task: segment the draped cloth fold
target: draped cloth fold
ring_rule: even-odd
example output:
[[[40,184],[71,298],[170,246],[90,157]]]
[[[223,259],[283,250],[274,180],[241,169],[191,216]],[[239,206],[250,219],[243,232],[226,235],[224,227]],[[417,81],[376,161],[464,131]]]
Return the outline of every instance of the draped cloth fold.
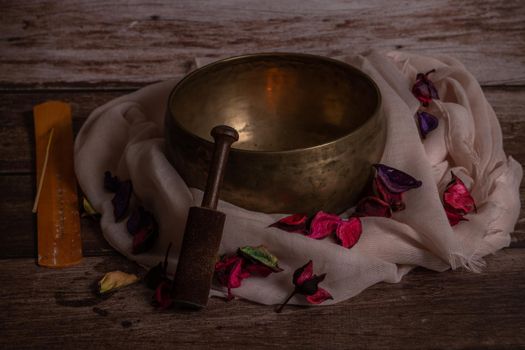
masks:
[[[386,53],[374,51],[364,55],[337,57],[369,74],[380,88],[387,122],[387,140],[381,163],[397,168],[422,181],[424,185],[405,194],[406,209],[395,213],[391,219],[374,217],[362,217],[363,233],[358,243],[351,249],[344,248],[331,239],[315,240],[298,234],[267,227],[287,213],[266,214],[246,210],[221,200],[218,208],[227,215],[220,253],[231,253],[241,246],[263,244],[278,257],[283,271],[264,278],[255,277],[244,280],[241,287],[232,291],[236,296],[264,304],[281,303],[290,290],[293,271],[312,258],[316,273],[328,273],[323,285],[335,298],[323,304],[336,303],[350,298],[377,282],[397,282],[414,267],[419,266],[438,271],[461,267],[477,272],[484,266],[483,257],[510,244],[510,236],[520,212],[519,186],[522,175],[522,165],[504,154],[500,126],[477,81],[459,61],[446,56],[423,56],[395,51]],[[122,254],[146,267],[155,265],[162,260],[169,242],[173,244],[169,260],[169,272],[174,273],[189,206],[200,205],[202,191],[188,187],[165,157],[164,120],[168,96],[177,81],[167,81],[151,85],[109,102],[93,111],[77,136],[75,143],[75,168],[79,184],[95,209],[102,214],[100,223],[105,239]],[[136,255],[131,254],[132,237],[127,233],[125,222],[115,223],[111,201],[113,195],[103,189],[103,175],[106,169],[124,179],[131,179],[134,190],[133,206],[139,203],[154,214],[160,226],[159,238],[150,252]],[[441,98],[432,102],[429,112],[439,118],[439,126],[422,141],[414,118],[420,104],[410,91],[417,73],[436,70],[431,77]],[[479,210],[467,216],[468,220],[451,228],[440,200],[445,187],[451,178],[451,170],[460,177],[469,188]],[[290,303],[306,304],[304,297],[296,295]],[[220,286],[214,286],[214,293],[225,292]]]

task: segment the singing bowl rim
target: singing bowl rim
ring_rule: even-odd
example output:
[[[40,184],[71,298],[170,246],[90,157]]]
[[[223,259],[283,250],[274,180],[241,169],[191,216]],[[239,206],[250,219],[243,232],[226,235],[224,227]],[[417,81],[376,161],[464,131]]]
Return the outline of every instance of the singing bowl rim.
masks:
[[[369,75],[357,68],[343,61],[323,56],[303,53],[283,52],[264,52],[260,53],[255,53],[239,55],[226,58],[215,61],[196,69],[188,74],[179,81],[172,90],[169,95],[167,108],[170,119],[178,128],[187,134],[212,147],[214,143],[201,137],[184,127],[174,115],[172,108],[174,95],[184,86],[186,82],[198,75],[204,74],[208,71],[218,66],[241,60],[253,58],[278,57],[291,57],[311,59],[322,61],[338,65],[350,71],[365,78],[370,84],[377,96],[377,103],[365,122],[360,125],[356,128],[342,136],[329,141],[312,146],[296,148],[287,150],[252,150],[236,148],[234,143],[231,148],[231,152],[262,155],[290,154],[312,150],[329,146],[353,137],[362,129],[363,129],[376,118],[380,117],[380,111],[382,104],[382,96],[379,88],[375,82]]]

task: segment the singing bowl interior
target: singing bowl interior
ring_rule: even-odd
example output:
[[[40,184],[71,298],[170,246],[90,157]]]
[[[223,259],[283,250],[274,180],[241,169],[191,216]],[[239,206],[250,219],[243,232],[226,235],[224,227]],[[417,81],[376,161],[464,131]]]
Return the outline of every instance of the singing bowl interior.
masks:
[[[370,79],[358,70],[334,60],[307,55],[293,54],[270,54],[246,56],[221,61],[198,70],[187,77],[176,87],[170,98],[169,107],[176,123],[188,132],[211,142],[210,130],[215,126],[221,124],[232,126],[239,132],[239,140],[233,147],[240,150],[270,152],[302,149],[320,145],[336,140],[356,130],[373,115],[379,103],[378,89]]]

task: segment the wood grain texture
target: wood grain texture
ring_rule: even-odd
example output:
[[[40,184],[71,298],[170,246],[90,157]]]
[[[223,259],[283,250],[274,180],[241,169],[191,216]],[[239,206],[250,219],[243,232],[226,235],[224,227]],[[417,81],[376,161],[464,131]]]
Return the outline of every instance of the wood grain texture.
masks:
[[[4,175],[0,176],[0,193],[2,193],[2,199],[0,202],[0,227],[2,227],[2,234],[0,234],[0,259],[5,258],[18,258],[22,257],[27,258],[36,257],[36,215],[31,212],[32,204],[35,194],[35,177],[31,174],[24,175]],[[117,254],[108,244],[103,238],[98,221],[85,217],[81,219],[81,232],[84,256],[114,255]]]
[[[137,266],[120,257],[88,258],[79,266],[66,270],[53,270],[36,267],[31,259],[3,260],[0,272],[0,284],[12,287],[0,289],[0,302],[4,311],[0,314],[0,348],[29,348],[126,349],[132,347],[163,349],[184,349],[205,348],[228,349],[264,348],[291,349],[348,349],[352,348],[403,349],[439,348],[444,349],[516,349],[525,344],[525,299],[522,294],[525,287],[525,249],[508,249],[488,258],[488,267],[482,275],[462,271],[435,273],[421,269],[415,270],[397,284],[381,283],[370,288],[351,300],[327,307],[286,307],[282,314],[276,314],[271,306],[263,306],[237,300],[228,303],[216,298],[211,300],[208,308],[202,312],[158,311],[149,305],[153,293],[140,284],[127,287],[106,298],[96,297],[92,291],[93,284],[106,272],[118,269],[129,272],[142,272]]]
[[[359,53],[372,48],[383,50],[399,49],[428,54],[450,54],[461,60],[484,85],[500,84],[523,85],[525,81],[525,7],[521,0],[498,1],[494,0],[452,2],[445,0],[423,0],[415,2],[373,0],[346,1],[342,0],[328,2],[315,0],[268,1],[210,0],[161,1],[147,4],[138,0],[122,2],[92,1],[79,0],[64,2],[32,0],[19,2],[2,0],[0,47],[0,89],[42,86],[127,86],[148,83],[183,75],[193,66],[196,57],[221,57],[253,52],[284,51],[304,52],[331,56],[344,54]]]

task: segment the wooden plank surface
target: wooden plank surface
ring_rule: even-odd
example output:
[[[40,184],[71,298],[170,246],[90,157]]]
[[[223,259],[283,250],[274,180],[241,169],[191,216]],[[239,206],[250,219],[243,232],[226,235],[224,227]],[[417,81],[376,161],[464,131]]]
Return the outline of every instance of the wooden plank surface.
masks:
[[[195,57],[217,57],[264,51],[293,51],[329,55],[359,53],[372,48],[387,50],[396,49],[431,54],[452,54],[463,62],[482,83],[490,85],[504,84],[521,85],[525,84],[525,7],[522,0],[472,0],[457,2],[445,0],[425,0],[410,2],[373,0],[345,1],[249,1],[227,0],[218,2],[209,0],[164,1],[145,4],[141,1],[111,2],[99,0],[61,2],[32,0],[28,1],[2,1],[0,45],[0,87],[4,89],[41,86],[125,86],[148,83],[183,75],[194,63]]]
[[[74,131],[78,131],[85,120],[93,109],[121,95],[131,92],[131,90],[123,90],[119,91],[84,91],[48,92],[42,91],[27,93],[0,93],[1,104],[0,105],[0,119],[2,123],[0,130],[0,174],[34,172],[34,156],[33,151],[34,147],[32,119],[32,107],[47,100],[57,99],[71,103],[73,112],[74,124]],[[504,140],[504,148],[507,154],[512,155],[520,164],[525,164],[525,149],[522,138],[525,133],[525,88],[487,88],[485,90],[486,97],[493,107],[501,124]]]
[[[351,300],[327,307],[286,307],[282,314],[276,314],[271,306],[263,306],[237,300],[228,303],[213,297],[208,308],[203,312],[157,311],[149,305],[153,293],[140,284],[128,287],[106,298],[96,297],[92,291],[93,284],[107,271],[118,269],[130,272],[139,272],[137,266],[120,257],[102,257],[88,258],[79,266],[67,270],[55,270],[36,267],[31,259],[3,260],[0,272],[0,284],[8,287],[0,289],[0,301],[3,311],[0,315],[0,348],[25,348],[128,349],[132,347],[163,349],[215,348],[220,349],[274,348],[281,349],[348,349],[353,348],[388,349],[415,349],[430,348],[453,349],[516,349],[525,344],[525,249],[508,249],[488,258],[488,267],[482,275],[461,271],[436,273],[421,269],[412,272],[398,284],[379,283]]]

